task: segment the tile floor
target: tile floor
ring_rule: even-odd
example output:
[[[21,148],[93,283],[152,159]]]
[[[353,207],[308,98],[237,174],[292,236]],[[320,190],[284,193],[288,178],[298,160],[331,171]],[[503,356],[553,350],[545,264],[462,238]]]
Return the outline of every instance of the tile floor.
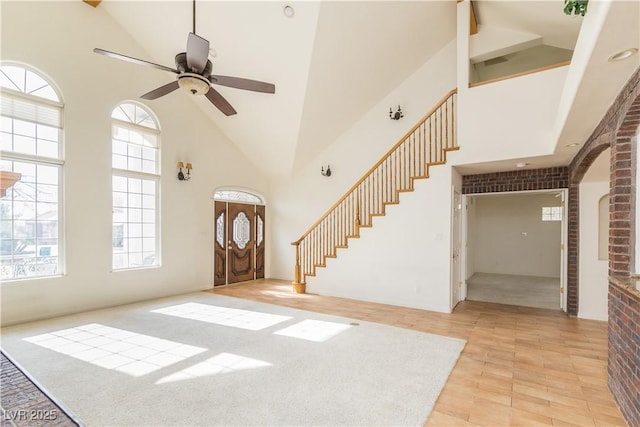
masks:
[[[556,278],[486,273],[476,273],[467,280],[467,299],[473,301],[480,301],[504,304],[560,310],[560,279]]]
[[[452,315],[332,297],[293,293],[289,282],[270,280],[260,280],[213,289],[214,293],[375,322],[421,331],[466,339],[467,343],[425,426],[529,426],[540,425],[583,426],[627,426],[607,387],[607,323],[580,319],[567,316],[560,311],[470,301],[460,302]]]

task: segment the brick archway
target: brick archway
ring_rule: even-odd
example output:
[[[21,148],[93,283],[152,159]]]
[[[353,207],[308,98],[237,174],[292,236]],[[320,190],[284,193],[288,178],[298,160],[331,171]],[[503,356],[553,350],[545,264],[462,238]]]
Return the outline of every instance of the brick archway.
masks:
[[[611,147],[613,139],[613,132],[608,132],[594,139],[590,140],[575,157],[570,165],[569,186],[567,206],[568,212],[567,255],[567,312],[571,315],[577,315],[578,311],[579,281],[579,208],[580,204],[579,197],[579,186],[584,176],[594,162],[607,148]]]

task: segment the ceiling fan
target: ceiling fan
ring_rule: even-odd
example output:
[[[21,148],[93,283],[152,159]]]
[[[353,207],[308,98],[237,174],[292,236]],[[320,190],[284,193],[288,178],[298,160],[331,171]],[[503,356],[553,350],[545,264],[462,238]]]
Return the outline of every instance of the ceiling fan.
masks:
[[[142,99],[153,100],[173,92],[179,88],[183,88],[194,95],[203,95],[226,116],[233,115],[237,113],[231,104],[217,91],[210,85],[215,84],[240,89],[265,93],[275,93],[275,85],[259,81],[235,77],[210,74],[213,66],[208,58],[209,50],[209,41],[197,35],[195,30],[196,14],[195,0],[193,0],[193,31],[188,35],[186,52],[178,53],[175,57],[175,68],[165,66],[98,48],[92,50],[100,54],[132,63],[148,66],[176,74],[176,80],[142,95]]]

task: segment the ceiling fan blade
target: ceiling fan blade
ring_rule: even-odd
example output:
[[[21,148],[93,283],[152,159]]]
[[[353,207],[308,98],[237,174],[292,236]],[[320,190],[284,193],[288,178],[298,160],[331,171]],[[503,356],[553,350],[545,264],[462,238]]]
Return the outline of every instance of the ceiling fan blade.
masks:
[[[212,83],[224,86],[253,91],[267,93],[275,93],[275,85],[270,83],[235,77],[216,75],[212,75],[208,78]]]
[[[149,66],[162,70],[167,71],[178,74],[178,70],[168,67],[150,62],[143,60],[112,52],[98,48],[94,48],[94,52],[110,57],[121,60],[136,64],[142,65]]]
[[[210,88],[205,97],[223,113],[227,116],[233,115],[237,113],[236,111],[222,95],[214,89]]]
[[[187,65],[194,72],[200,74],[205,68],[207,64],[209,51],[209,41],[193,33],[189,33],[187,44]]]
[[[179,87],[178,81],[175,81],[157,88],[141,96],[142,99],[153,100],[163,96],[174,91],[178,89]]]

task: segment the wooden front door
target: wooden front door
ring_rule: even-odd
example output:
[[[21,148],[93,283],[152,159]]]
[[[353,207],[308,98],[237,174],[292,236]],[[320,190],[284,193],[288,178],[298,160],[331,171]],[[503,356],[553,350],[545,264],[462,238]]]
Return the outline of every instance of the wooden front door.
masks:
[[[228,203],[227,237],[228,241],[227,254],[227,283],[231,284],[242,281],[253,280],[255,272],[255,231],[254,227],[255,211],[255,205],[232,203]]]
[[[244,281],[264,278],[265,272],[264,268],[265,262],[265,206],[258,205],[215,201],[214,212],[214,286],[229,284]]]

